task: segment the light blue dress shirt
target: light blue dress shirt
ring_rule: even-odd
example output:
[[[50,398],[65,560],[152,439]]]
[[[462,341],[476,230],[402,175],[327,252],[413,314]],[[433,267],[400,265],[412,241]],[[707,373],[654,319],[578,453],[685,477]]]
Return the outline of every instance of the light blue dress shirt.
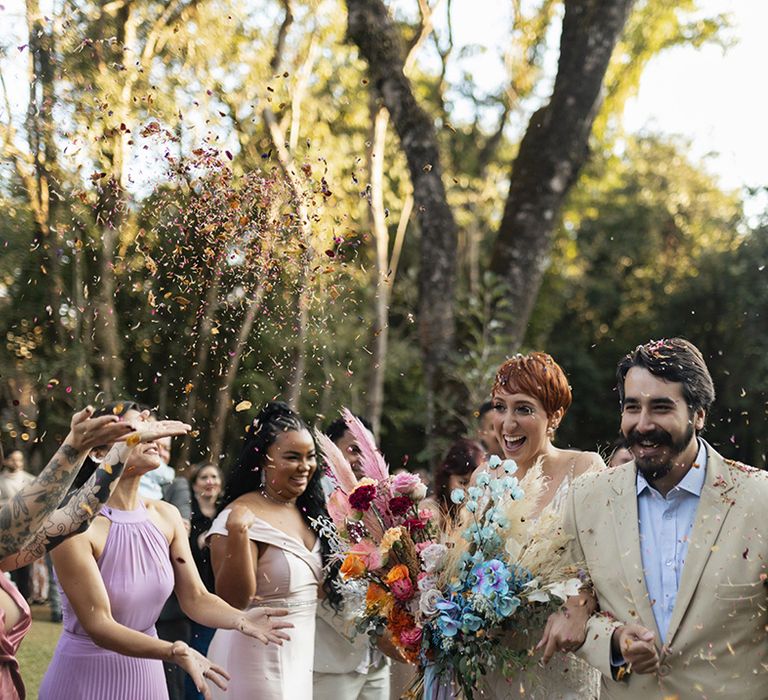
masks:
[[[680,482],[664,497],[648,483],[638,470],[636,482],[639,524],[640,549],[646,585],[655,619],[662,641],[666,639],[668,628],[674,607],[687,552],[689,539],[700,499],[700,495],[705,481],[707,453],[704,442],[699,440],[699,450],[695,464]]]

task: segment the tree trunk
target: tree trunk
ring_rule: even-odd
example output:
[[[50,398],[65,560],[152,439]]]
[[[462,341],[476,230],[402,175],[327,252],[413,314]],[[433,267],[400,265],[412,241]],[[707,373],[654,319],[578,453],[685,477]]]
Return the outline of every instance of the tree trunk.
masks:
[[[375,316],[372,341],[373,349],[372,365],[368,385],[367,417],[373,428],[374,436],[379,437],[384,394],[384,385],[388,339],[388,314],[391,285],[389,265],[389,239],[383,195],[383,181],[386,135],[389,118],[387,110],[372,103],[372,111],[373,132],[369,166],[371,190],[370,211],[371,226],[376,246],[375,265],[373,270],[375,290]]]
[[[117,399],[122,391],[123,373],[119,326],[114,300],[116,289],[114,269],[114,255],[124,206],[122,188],[118,180],[113,176],[102,187],[99,193],[99,212],[97,216],[97,229],[100,233],[100,244],[98,252],[99,266],[99,283],[97,294],[94,327],[98,348],[99,384],[107,399]]]
[[[566,0],[560,46],[558,71],[550,102],[532,116],[513,167],[509,191],[502,220],[491,258],[491,269],[505,280],[509,288],[509,299],[515,312],[505,330],[510,337],[509,352],[514,352],[524,340],[527,324],[536,299],[547,263],[558,213],[588,156],[588,140],[600,102],[601,87],[613,50],[627,19],[633,0]]]
[[[389,112],[408,164],[420,232],[419,307],[419,339],[424,365],[427,397],[426,424],[428,438],[435,430],[434,393],[448,367],[454,340],[454,300],[457,227],[446,197],[435,128],[431,119],[417,103],[404,72],[404,53],[400,35],[381,0],[347,0],[348,18],[348,36],[357,46],[368,64],[372,86]]]
[[[306,349],[309,320],[309,302],[307,285],[308,277],[306,267],[303,262],[307,256],[303,255],[301,264],[304,266],[300,274],[296,291],[295,344],[293,352],[291,373],[286,390],[286,401],[293,410],[298,411],[306,370]]]
[[[99,284],[96,297],[95,333],[99,348],[100,386],[107,398],[118,398],[123,391],[124,371],[119,323],[114,300],[117,289],[115,281],[114,258],[120,231],[124,223],[127,206],[123,180],[123,174],[127,134],[116,128],[103,149],[106,173],[99,186],[96,221],[99,278]],[[115,15],[116,37],[121,46],[132,45],[135,38],[137,20],[133,13],[131,4],[120,6]],[[115,106],[116,120],[126,123],[130,120],[132,90],[136,78],[129,76],[122,86],[120,97]],[[99,58],[101,73],[107,72],[104,55],[100,53]]]
[[[309,213],[306,207],[306,192],[295,167],[292,150],[298,142],[300,125],[301,105],[318,53],[314,37],[308,49],[306,57],[297,71],[298,78],[295,85],[291,105],[291,127],[290,142],[287,142],[284,130],[270,107],[266,106],[263,111],[263,116],[282,171],[286,178],[294,198],[301,237],[304,246],[296,283],[296,338],[292,361],[292,369],[286,390],[286,401],[294,410],[298,410],[306,369],[306,348],[309,320],[309,269],[313,255],[312,238]],[[270,66],[275,72],[280,69],[288,30],[293,21],[291,0],[282,0],[285,13]]]
[[[60,320],[59,309],[64,299],[64,286],[60,260],[60,244],[55,219],[55,208],[56,198],[52,194],[56,186],[57,150],[54,139],[55,123],[52,111],[56,98],[54,89],[55,71],[55,51],[54,36],[40,10],[39,0],[27,0],[27,15],[29,54],[29,97],[26,122],[26,129],[33,169],[32,182],[27,182],[28,193],[36,227],[34,245],[40,252],[42,269],[49,279],[48,312],[52,332],[49,339],[65,348],[65,330]]]
[[[219,465],[222,455],[221,453],[226,432],[227,420],[232,403],[232,391],[239,367],[241,358],[249,337],[258,312],[261,308],[265,291],[264,285],[260,284],[254,291],[253,295],[240,328],[235,345],[231,353],[220,389],[216,394],[215,407],[209,441],[210,457],[211,464]]]

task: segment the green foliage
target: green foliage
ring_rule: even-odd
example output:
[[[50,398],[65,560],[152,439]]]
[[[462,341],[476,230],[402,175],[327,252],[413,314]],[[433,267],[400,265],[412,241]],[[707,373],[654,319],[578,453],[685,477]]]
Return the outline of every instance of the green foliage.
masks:
[[[78,0],[49,23],[55,38],[56,197],[50,221],[62,279],[61,299],[52,304],[52,270],[43,271],[31,198],[12,149],[3,151],[0,280],[3,439],[29,429],[30,441],[44,438],[29,422],[44,426],[48,442],[59,438],[74,408],[97,398],[105,345],[96,330],[100,294],[111,281],[124,376],[114,378],[134,397],[179,416],[195,391],[199,432],[192,459],[203,455],[221,382],[255,289],[266,290],[235,379],[224,450],[233,456],[251,414],[233,411],[240,400],[260,403],[286,394],[298,341],[297,300],[300,291],[308,299],[307,368],[299,408],[325,425],[343,405],[366,414],[374,314],[373,253],[368,204],[372,104],[364,64],[346,41],[342,0],[297,2],[276,69],[275,50],[283,16],[282,2],[186,2],[168,6],[151,0],[104,4]],[[525,345],[550,350],[569,372],[577,400],[560,433],[561,441],[586,448],[609,442],[618,423],[610,376],[620,354],[651,335],[685,333],[711,353],[722,397],[710,433],[747,460],[758,461],[765,450],[764,373],[764,273],[753,264],[765,254],[765,232],[745,232],[737,196],[722,192],[702,166],[686,161],[687,144],[651,137],[622,139],[619,116],[649,60],[670,47],[722,40],[727,19],[702,16],[693,0],[680,4],[648,0],[637,4],[608,75],[606,97],[593,139],[595,155],[568,205]],[[519,135],[510,125],[524,123],[544,84],[560,4],[551,0],[515,5],[503,85],[484,95],[470,73],[449,85],[430,43],[412,73],[415,92],[438,123],[448,197],[460,227],[457,359],[438,406],[455,429],[425,453],[423,367],[418,349],[416,271],[420,261],[419,230],[410,223],[392,289],[381,442],[392,464],[428,464],[447,443],[474,428],[474,415],[508,349],[497,331],[508,309],[498,280],[485,273],[490,242],[497,228]],[[384,195],[389,233],[394,238],[410,183],[397,139],[390,131],[386,142]],[[264,226],[268,204],[243,206],[250,177],[271,179],[281,191],[277,224]],[[265,122],[265,107],[275,116],[303,194],[293,192]],[[217,284],[206,371],[195,365],[209,292]],[[406,39],[416,36],[415,12],[397,12]],[[117,233],[114,254],[103,251],[110,225]],[[219,162],[206,179],[200,153]],[[303,202],[310,234],[295,225]],[[444,32],[434,44],[451,61]],[[22,133],[19,148],[35,135]],[[227,264],[229,253],[244,262]]]
[[[687,145],[654,137],[628,140],[623,158],[596,159],[572,195],[525,345],[550,351],[566,370],[574,390],[574,403],[558,434],[562,443],[586,449],[609,445],[617,434],[619,417],[613,372],[620,357],[642,341],[676,335],[687,337],[703,350],[710,365],[720,397],[714,409],[708,436],[727,454],[765,465],[765,449],[761,431],[765,426],[766,387],[760,370],[765,364],[765,273],[766,242],[765,231],[744,232],[739,197],[724,193],[700,165],[689,162],[683,154]]]

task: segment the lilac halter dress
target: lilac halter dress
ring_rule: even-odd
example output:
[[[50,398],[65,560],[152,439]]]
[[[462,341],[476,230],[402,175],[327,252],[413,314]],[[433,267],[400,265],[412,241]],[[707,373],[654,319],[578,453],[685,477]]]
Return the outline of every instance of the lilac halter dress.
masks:
[[[165,602],[173,590],[174,578],[167,539],[149,518],[145,506],[141,504],[135,511],[122,511],[104,505],[100,513],[111,521],[105,547],[97,563],[108,594],[113,618],[121,624],[156,638],[155,623]],[[64,628],[50,665],[43,679],[39,694],[41,700],[168,700],[162,661],[158,660],[125,656],[97,646],[81,626],[67,598],[62,591],[62,603]]]

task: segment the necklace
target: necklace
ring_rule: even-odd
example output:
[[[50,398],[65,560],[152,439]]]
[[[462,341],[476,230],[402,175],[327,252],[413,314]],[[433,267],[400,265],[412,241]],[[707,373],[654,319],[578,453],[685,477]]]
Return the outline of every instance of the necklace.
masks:
[[[266,499],[276,504],[281,505],[286,507],[295,505],[295,501],[287,501],[281,500],[272,496],[267,492],[266,488],[262,486],[259,490],[260,494]]]

